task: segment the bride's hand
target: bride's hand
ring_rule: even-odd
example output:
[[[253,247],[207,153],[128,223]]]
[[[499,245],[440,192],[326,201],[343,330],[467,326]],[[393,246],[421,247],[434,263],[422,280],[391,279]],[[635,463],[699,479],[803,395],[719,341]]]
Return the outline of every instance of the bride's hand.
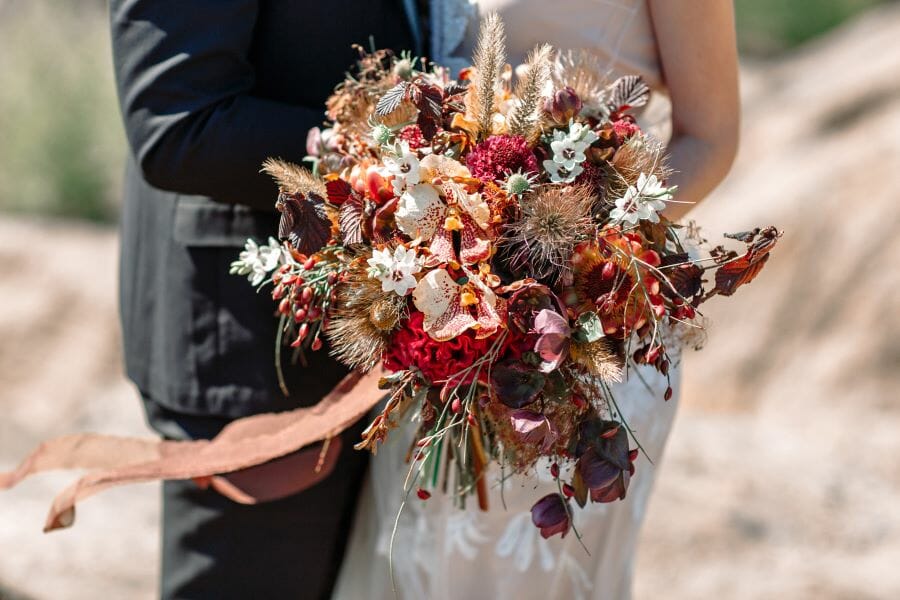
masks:
[[[729,171],[737,150],[740,114],[737,56],[732,2],[725,0],[650,0],[649,5],[659,50],[664,77],[671,96],[673,136],[669,148],[672,166],[676,171],[669,184],[679,186],[678,203],[671,203],[665,211],[666,216],[673,220],[681,217],[713,190]]]

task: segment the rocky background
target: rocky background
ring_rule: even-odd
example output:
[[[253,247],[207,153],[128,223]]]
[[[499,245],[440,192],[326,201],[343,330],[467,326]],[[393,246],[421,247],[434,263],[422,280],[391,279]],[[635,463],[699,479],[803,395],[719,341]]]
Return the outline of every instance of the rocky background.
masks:
[[[737,231],[772,222],[786,231],[762,277],[729,301],[711,302],[707,312],[713,324],[705,351],[688,356],[683,400],[645,528],[636,571],[635,598],[701,598],[890,599],[900,597],[900,346],[897,299],[900,214],[900,6],[891,2],[776,60],[746,62],[743,75],[744,127],[742,147],[732,175],[694,215],[710,232]],[[0,469],[11,468],[33,445],[50,436],[83,430],[148,436],[135,392],[122,376],[116,297],[117,236],[111,227],[5,214],[0,221]],[[36,599],[153,598],[156,589],[158,537],[159,486],[141,485],[102,494],[81,506],[76,528],[47,535],[39,533],[50,499],[72,476],[49,473],[0,495],[0,600]],[[0,201],[14,211],[18,200],[7,163],[0,171]],[[0,16],[10,0],[0,0]]]

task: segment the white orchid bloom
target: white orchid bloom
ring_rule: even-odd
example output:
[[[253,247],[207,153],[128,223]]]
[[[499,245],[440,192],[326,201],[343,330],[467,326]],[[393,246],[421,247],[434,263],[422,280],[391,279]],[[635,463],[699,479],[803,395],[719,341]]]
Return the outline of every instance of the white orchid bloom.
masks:
[[[440,197],[437,189],[430,184],[420,183],[410,187],[400,196],[395,217],[398,228],[405,234],[414,239],[418,237],[425,239],[431,239],[438,227],[442,225],[447,206]]]

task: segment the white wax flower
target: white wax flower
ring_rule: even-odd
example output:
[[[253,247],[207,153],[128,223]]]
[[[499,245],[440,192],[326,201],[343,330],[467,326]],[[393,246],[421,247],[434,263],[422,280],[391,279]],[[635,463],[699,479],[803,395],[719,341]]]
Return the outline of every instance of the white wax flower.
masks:
[[[414,274],[421,270],[421,266],[416,259],[416,253],[414,249],[408,249],[399,245],[392,253],[390,249],[374,250],[372,258],[367,260],[369,267],[369,276],[378,279],[381,283],[383,292],[393,292],[401,296],[407,295],[418,284]]]
[[[672,188],[667,188],[660,183],[655,175],[647,175],[641,172],[636,185],[628,187],[624,195],[615,201],[615,207],[610,213],[610,219],[634,225],[643,219],[655,223],[659,222],[658,213],[665,209],[666,201],[672,198]]]
[[[405,142],[399,146],[399,153],[395,156],[385,155],[383,159],[384,164],[387,170],[393,177],[392,183],[394,192],[399,195],[408,187],[420,183],[420,163],[415,153],[410,150],[408,144]]]

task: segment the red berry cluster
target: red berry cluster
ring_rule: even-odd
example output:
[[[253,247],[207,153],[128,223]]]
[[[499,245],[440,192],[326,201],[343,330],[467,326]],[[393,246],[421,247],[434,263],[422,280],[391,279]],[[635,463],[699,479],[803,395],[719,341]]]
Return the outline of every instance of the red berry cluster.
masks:
[[[308,257],[300,255],[301,260],[284,265],[272,276],[275,287],[272,294],[274,300],[278,302],[278,314],[282,315],[287,332],[295,337],[290,347],[308,346],[315,351],[321,349],[323,342],[321,336],[328,326],[328,308],[335,302],[336,286],[341,278],[341,262],[334,258],[319,253]]]

